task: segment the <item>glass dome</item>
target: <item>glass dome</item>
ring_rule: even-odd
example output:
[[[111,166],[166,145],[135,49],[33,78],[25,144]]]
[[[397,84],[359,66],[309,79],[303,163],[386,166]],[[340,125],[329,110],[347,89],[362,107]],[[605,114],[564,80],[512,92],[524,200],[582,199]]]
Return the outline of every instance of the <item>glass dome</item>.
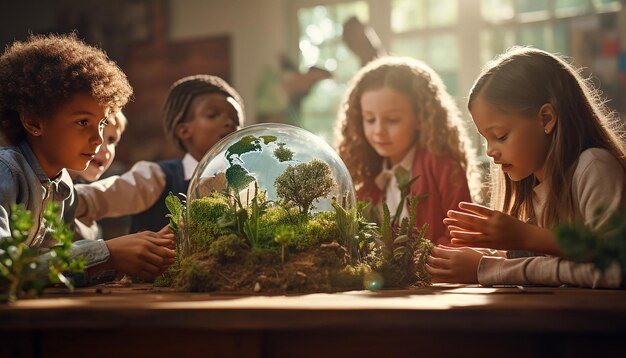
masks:
[[[284,124],[265,123],[250,126],[229,135],[215,144],[199,163],[191,179],[187,195],[187,206],[191,225],[195,218],[217,221],[215,211],[229,211],[235,201],[243,209],[248,209],[247,217],[254,215],[252,206],[259,204],[253,199],[258,198],[271,207],[288,207],[310,216],[329,211],[334,211],[333,200],[346,209],[354,208],[356,200],[353,182],[345,165],[338,155],[325,141],[304,129]],[[200,213],[194,204],[209,200],[221,200],[222,206],[212,206],[211,214]],[[195,224],[185,230],[184,238],[188,240],[190,230],[195,230]]]

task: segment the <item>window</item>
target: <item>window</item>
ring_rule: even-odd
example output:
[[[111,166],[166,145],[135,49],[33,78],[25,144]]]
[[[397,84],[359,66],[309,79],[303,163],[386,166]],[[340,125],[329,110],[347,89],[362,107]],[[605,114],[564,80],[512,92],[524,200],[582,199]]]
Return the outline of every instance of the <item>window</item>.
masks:
[[[337,111],[350,79],[359,68],[359,61],[341,42],[342,23],[353,15],[374,28],[390,55],[411,56],[425,61],[441,75],[450,93],[456,98],[461,109],[465,108],[465,97],[484,63],[513,45],[529,45],[549,51],[573,56],[577,62],[599,73],[603,84],[610,88],[604,92],[611,97],[611,89],[619,88],[616,97],[623,97],[624,85],[615,83],[618,77],[606,72],[607,60],[617,70],[620,43],[612,43],[611,36],[617,38],[618,16],[622,6],[620,0],[370,0],[352,1],[330,0],[290,0],[298,20],[300,65],[302,71],[312,66],[323,67],[334,73],[334,78],[320,82],[302,104],[301,126],[321,136],[330,142]],[[619,111],[626,112],[626,108],[619,108],[619,101],[613,101]],[[598,62],[598,58],[610,59]],[[477,143],[479,136],[474,132]]]
[[[304,128],[320,136],[330,143],[332,140],[334,120],[336,116],[337,109],[347,89],[347,85],[351,77],[359,70],[360,63],[341,40],[343,23],[351,17],[356,16],[364,22],[369,22],[369,7],[367,1],[354,1],[351,2],[300,8],[297,14],[300,32],[299,31],[300,70],[305,71],[312,66],[318,66],[333,72],[333,79],[322,81],[314,87],[302,103],[300,116],[301,120],[300,125]]]
[[[436,70],[445,82],[449,92],[453,95],[458,94],[459,48],[459,40],[457,33],[459,24],[458,17],[458,0],[392,0],[391,5],[392,24],[391,29],[392,36],[390,53],[394,55],[413,57],[424,61]]]

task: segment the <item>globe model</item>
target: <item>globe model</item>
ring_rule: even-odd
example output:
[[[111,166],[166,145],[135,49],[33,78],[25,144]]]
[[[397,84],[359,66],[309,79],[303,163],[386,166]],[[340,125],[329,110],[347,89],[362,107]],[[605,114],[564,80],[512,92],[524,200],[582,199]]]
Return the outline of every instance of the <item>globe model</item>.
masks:
[[[282,124],[256,124],[233,133],[219,141],[200,161],[191,179],[187,196],[189,223],[186,228],[185,240],[216,232],[228,225],[235,228],[239,223],[242,236],[249,237],[241,226],[248,223],[241,223],[255,215],[259,216],[271,210],[281,210],[311,217],[322,212],[334,211],[333,202],[348,210],[355,206],[355,195],[353,183],[346,167],[335,151],[322,139],[301,128]]]
[[[256,124],[231,134],[220,141],[208,152],[200,162],[192,177],[187,196],[189,201],[206,196],[212,192],[222,192],[229,188],[237,192],[245,201],[247,196],[251,196],[255,186],[261,191],[266,191],[268,200],[281,200],[277,193],[276,181],[289,167],[293,168],[315,161],[326,163],[333,181],[332,189],[328,194],[316,200],[311,211],[331,210],[331,197],[343,198],[350,207],[354,206],[355,198],[354,187],[347,168],[334,150],[322,139],[301,128],[283,124]],[[310,177],[312,185],[317,178]],[[311,189],[305,185],[302,189]]]
[[[403,287],[429,284],[429,277],[425,270],[426,258],[433,246],[425,236],[426,224],[418,231],[413,224],[419,197],[409,197],[410,216],[397,224],[386,214],[380,227],[364,218],[362,205],[356,205],[354,187],[347,168],[332,148],[318,137],[303,129],[283,124],[261,124],[251,126],[225,137],[212,148],[199,163],[192,177],[186,198],[171,194],[164,200],[171,217],[170,225],[177,236],[176,259],[170,268],[155,281],[155,285],[173,287],[178,290],[196,292],[241,292],[254,293],[311,292],[330,292],[358,289],[378,290],[384,287]]]

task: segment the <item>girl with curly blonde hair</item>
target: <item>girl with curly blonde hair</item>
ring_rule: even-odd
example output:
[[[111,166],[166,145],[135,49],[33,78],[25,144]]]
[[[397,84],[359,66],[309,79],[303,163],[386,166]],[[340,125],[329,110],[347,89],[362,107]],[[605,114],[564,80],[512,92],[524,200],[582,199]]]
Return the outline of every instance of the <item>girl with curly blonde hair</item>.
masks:
[[[373,61],[361,69],[354,78],[340,111],[338,121],[341,133],[337,150],[353,177],[359,199],[381,206],[385,202],[393,214],[402,218],[408,216],[408,201],[399,213],[395,212],[401,198],[398,183],[403,171],[410,178],[420,177],[412,183],[410,190],[412,195],[428,194],[426,200],[418,205],[416,222],[420,227],[425,221],[429,226],[427,237],[437,244],[447,244],[451,240],[442,222],[448,210],[456,208],[460,201],[471,200],[468,176],[472,179],[472,189],[480,189],[474,183],[475,155],[468,138],[458,109],[439,76],[427,65],[414,59],[397,57],[386,57]]]

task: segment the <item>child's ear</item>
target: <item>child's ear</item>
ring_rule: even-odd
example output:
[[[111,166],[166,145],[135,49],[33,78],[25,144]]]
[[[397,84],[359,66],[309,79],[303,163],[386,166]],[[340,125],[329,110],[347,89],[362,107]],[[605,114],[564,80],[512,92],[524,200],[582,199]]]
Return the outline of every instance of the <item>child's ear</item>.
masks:
[[[191,131],[189,127],[188,123],[180,123],[176,126],[175,130],[176,136],[180,139],[184,141],[190,138],[191,136]]]
[[[43,130],[41,121],[39,119],[27,114],[20,114],[19,118],[23,126],[28,133],[33,136],[39,136],[42,134]]]
[[[545,134],[551,134],[556,126],[558,120],[558,116],[554,108],[551,104],[547,103],[542,106],[539,111],[539,115],[541,119]]]

